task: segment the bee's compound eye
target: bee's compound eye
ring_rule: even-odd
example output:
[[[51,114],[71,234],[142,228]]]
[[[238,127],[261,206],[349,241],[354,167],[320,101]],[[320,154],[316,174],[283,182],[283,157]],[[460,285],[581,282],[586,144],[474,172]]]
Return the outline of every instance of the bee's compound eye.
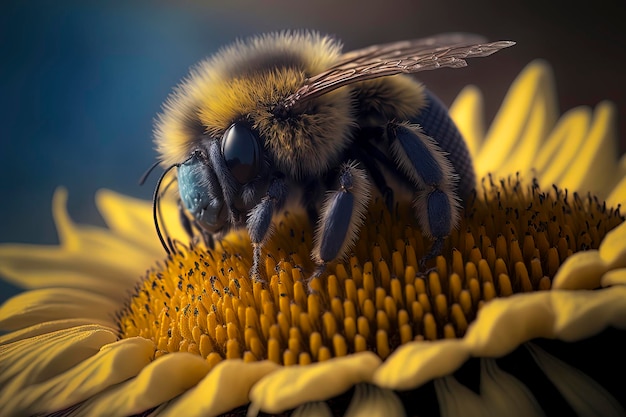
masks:
[[[227,166],[235,178],[241,185],[249,182],[259,173],[262,160],[262,152],[258,136],[251,130],[246,125],[235,123],[228,128],[223,137],[221,148]]]

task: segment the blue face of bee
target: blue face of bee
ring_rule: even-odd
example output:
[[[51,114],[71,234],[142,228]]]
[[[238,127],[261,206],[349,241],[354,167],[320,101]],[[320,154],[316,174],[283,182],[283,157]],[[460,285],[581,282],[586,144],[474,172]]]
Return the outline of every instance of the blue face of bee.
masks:
[[[165,164],[176,167],[183,223],[192,235],[195,227],[210,246],[213,234],[239,227],[246,227],[254,250],[251,279],[261,280],[260,267],[261,249],[271,232],[272,219],[288,200],[305,208],[315,232],[311,257],[318,266],[313,276],[321,274],[327,263],[347,255],[353,246],[364,221],[367,208],[375,192],[383,197],[389,208],[408,190],[422,231],[433,241],[430,250],[422,255],[421,267],[442,251],[446,238],[457,225],[464,200],[470,196],[475,184],[475,177],[468,148],[445,108],[418,80],[403,74],[445,67],[459,68],[466,65],[465,58],[487,56],[514,43],[505,41],[486,43],[480,37],[464,34],[445,34],[429,38],[375,46],[343,54],[335,40],[308,33],[296,34],[284,33],[257,38],[249,43],[239,43],[199,66],[170,99],[157,128],[157,142]]]
[[[225,207],[224,201],[217,195],[211,195],[209,184],[213,183],[217,185],[217,181],[211,181],[212,174],[207,166],[206,158],[202,158],[202,154],[198,152],[193,155],[190,159],[178,167],[177,177],[180,199],[193,218],[202,229],[210,233],[216,233],[226,225],[228,218],[228,213]]]

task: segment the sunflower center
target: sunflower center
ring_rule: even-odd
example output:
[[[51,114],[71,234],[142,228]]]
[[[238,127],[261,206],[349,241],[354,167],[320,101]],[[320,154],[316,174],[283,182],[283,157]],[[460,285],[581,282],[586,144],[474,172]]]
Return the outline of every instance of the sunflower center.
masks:
[[[466,209],[459,228],[447,240],[441,256],[430,262],[428,271],[419,271],[418,262],[430,244],[417,227],[411,205],[401,205],[390,214],[380,202],[373,203],[352,255],[346,262],[333,262],[327,269],[328,273],[311,281],[312,292],[307,294],[307,280],[314,268],[309,255],[312,246],[310,229],[305,214],[285,213],[266,247],[265,268],[268,284],[252,283],[248,278],[252,249],[244,231],[229,234],[215,251],[201,247],[182,248],[148,274],[118,319],[122,338],[140,336],[153,340],[156,346],[155,357],[169,352],[186,351],[202,355],[212,366],[224,359],[239,358],[248,361],[268,359],[284,365],[305,364],[370,349],[384,359],[398,346],[409,341],[461,337],[484,303],[495,297],[503,297],[519,292],[548,290],[561,263],[574,252],[598,247],[605,234],[623,221],[618,210],[610,209],[592,196],[581,197],[555,188],[545,193],[535,184],[525,185],[516,177],[496,183],[486,180]]]

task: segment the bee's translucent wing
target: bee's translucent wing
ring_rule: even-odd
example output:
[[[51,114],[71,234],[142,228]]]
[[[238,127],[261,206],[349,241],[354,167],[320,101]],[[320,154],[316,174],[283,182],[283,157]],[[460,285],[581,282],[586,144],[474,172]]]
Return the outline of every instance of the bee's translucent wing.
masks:
[[[372,46],[343,54],[337,64],[325,71],[307,79],[304,85],[293,94],[285,99],[284,106],[288,109],[300,102],[316,97],[343,86],[357,82],[403,73],[410,73],[447,67],[457,68],[467,66],[465,58],[488,56],[504,48],[512,46],[516,42],[508,41],[485,42],[484,38],[477,35],[449,33],[421,39]]]
[[[342,55],[337,63],[327,71],[351,64],[361,63],[365,61],[392,59],[402,56],[408,56],[423,53],[436,48],[463,45],[469,45],[486,43],[487,39],[479,35],[464,33],[444,33],[424,38],[400,41],[383,44],[374,45],[364,48],[348,52]]]

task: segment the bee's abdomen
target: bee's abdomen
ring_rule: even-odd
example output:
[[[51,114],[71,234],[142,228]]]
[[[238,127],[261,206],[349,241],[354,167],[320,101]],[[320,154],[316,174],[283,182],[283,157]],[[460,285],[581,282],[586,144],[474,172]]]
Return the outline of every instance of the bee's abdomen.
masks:
[[[447,109],[435,95],[427,89],[424,89],[427,103],[425,107],[421,109],[420,114],[411,122],[419,124],[424,132],[438,143],[441,149],[445,151],[456,172],[459,176],[458,189],[458,195],[465,201],[475,186],[475,175],[471,157],[469,150],[461,134],[450,117]]]

